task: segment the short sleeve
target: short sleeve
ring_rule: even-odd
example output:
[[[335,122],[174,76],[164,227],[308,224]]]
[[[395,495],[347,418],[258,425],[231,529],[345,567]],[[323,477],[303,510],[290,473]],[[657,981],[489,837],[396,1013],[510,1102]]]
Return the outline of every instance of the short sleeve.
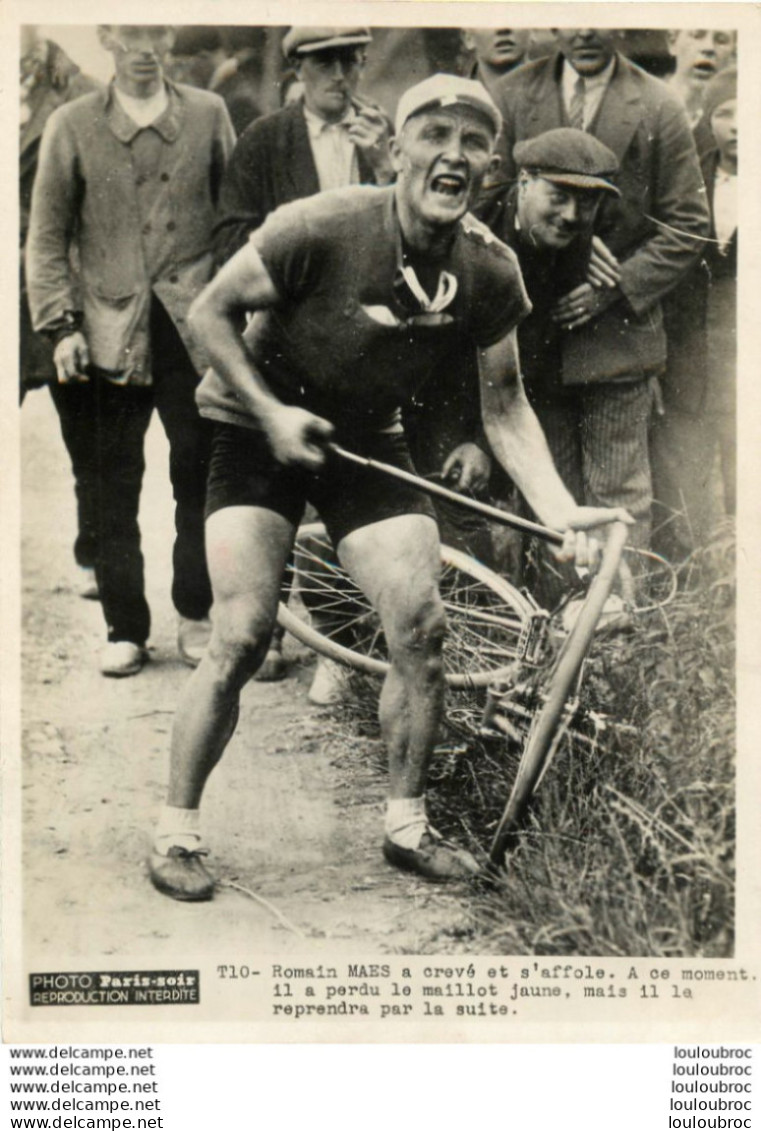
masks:
[[[532,310],[516,255],[508,248],[502,244],[499,249],[486,247],[483,261],[475,272],[471,325],[472,336],[478,347],[483,349],[495,344],[515,328]]]
[[[298,300],[309,290],[315,269],[319,264],[319,256],[315,254],[315,242],[301,202],[297,201],[280,207],[270,214],[263,224],[250,237],[279,295],[285,302]]]

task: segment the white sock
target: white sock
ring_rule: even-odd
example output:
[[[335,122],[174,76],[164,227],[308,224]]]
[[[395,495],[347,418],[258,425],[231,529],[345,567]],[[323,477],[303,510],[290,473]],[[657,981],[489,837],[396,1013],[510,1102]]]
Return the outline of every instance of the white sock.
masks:
[[[202,839],[200,828],[200,809],[192,809],[178,808],[165,805],[161,811],[155,835],[154,844],[155,851],[165,856],[172,846],[182,847],[190,851],[197,849],[201,845]]]
[[[384,826],[385,833],[390,840],[401,847],[411,849],[416,849],[427,826],[424,795],[416,798],[388,799],[387,804]]]

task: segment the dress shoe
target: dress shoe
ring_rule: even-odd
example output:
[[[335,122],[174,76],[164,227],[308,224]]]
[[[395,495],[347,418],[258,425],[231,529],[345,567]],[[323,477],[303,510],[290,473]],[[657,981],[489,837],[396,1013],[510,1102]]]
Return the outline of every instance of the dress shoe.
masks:
[[[102,674],[111,677],[125,677],[139,673],[148,657],[145,648],[130,641],[118,641],[116,642],[109,642],[101,655],[100,668]]]
[[[166,855],[155,851],[150,855],[148,863],[150,880],[155,888],[163,894],[180,901],[197,902],[211,900],[216,882],[203,863],[202,857],[208,853],[202,849],[191,850],[173,844]]]

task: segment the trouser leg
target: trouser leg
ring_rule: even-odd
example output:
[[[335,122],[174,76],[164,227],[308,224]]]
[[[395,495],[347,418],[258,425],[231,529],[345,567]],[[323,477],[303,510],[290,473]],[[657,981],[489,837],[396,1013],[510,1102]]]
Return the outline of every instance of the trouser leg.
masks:
[[[70,460],[74,478],[77,513],[77,535],[74,545],[74,556],[78,566],[93,567],[96,559],[97,543],[97,468],[95,447],[93,443],[92,389],[90,384],[73,383],[64,385],[52,381],[49,386],[52,399],[58,415],[61,432]]]
[[[144,592],[144,572],[138,516],[140,494],[144,469],[144,440],[153,406],[152,388],[118,387],[104,379],[93,377],[86,387],[90,390],[93,416],[92,432],[97,466],[96,487],[97,541],[96,573],[102,606],[108,628],[108,641],[130,641],[141,646],[147,639],[150,629],[150,615]]]
[[[624,383],[604,383],[585,387],[582,394],[583,408],[581,427],[584,491],[583,502],[590,506],[624,507],[636,521],[630,532],[629,545],[645,549],[650,542],[652,491],[648,436],[653,404],[653,387],[649,379]]]
[[[208,615],[212,600],[204,543],[204,508],[210,452],[212,424],[199,415],[195,402],[195,393],[198,377],[183,343],[164,308],[154,298],[151,314],[151,338],[155,386],[155,403],[170,445],[170,475],[175,503],[175,523],[176,535],[173,551],[172,599],[178,614],[191,619],[202,619]]]

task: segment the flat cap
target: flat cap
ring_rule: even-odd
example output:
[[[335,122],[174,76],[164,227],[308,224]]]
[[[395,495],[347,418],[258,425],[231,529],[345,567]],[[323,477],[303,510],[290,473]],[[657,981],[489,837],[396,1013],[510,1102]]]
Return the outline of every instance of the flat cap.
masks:
[[[583,189],[604,190],[619,196],[620,192],[610,180],[619,169],[618,159],[610,149],[590,134],[574,128],[558,128],[517,143],[513,150],[513,157],[518,166],[553,182]]]
[[[445,108],[456,104],[467,105],[479,111],[490,123],[496,136],[500,131],[502,123],[500,114],[493,100],[485,88],[480,82],[454,75],[439,73],[431,76],[405,91],[398,104],[396,119],[396,134],[400,133],[403,126],[410,118],[428,109]]]
[[[285,57],[302,56],[326,50],[363,46],[369,44],[372,39],[370,28],[303,27],[291,27],[282,40],[282,50]]]

